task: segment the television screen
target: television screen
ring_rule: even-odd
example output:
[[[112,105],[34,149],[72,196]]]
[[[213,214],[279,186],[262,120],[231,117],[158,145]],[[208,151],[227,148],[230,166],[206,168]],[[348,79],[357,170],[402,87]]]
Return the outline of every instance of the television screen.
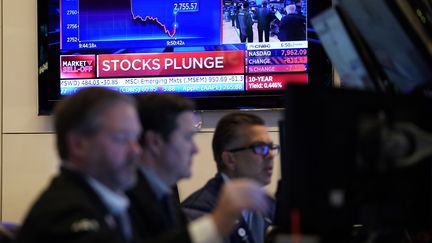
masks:
[[[146,92],[177,92],[197,100],[198,109],[257,108],[268,108],[281,107],[281,94],[287,83],[308,83],[308,60],[311,56],[308,49],[307,32],[308,4],[306,0],[284,1],[170,0],[38,0],[39,42],[39,114],[49,113],[53,104],[62,96],[69,95],[84,87],[95,86],[109,87],[124,93],[135,94]]]

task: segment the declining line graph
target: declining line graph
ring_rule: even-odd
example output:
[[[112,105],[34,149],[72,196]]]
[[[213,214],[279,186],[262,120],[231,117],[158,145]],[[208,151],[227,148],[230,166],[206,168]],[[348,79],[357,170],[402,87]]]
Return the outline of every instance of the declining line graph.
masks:
[[[143,17],[139,15],[135,15],[133,9],[132,4],[133,6],[133,2],[134,1],[130,0],[131,6],[131,10],[132,18],[135,20],[139,19],[141,21],[145,23],[148,21],[151,21],[157,24],[161,27],[163,28],[164,33],[168,35],[171,38],[173,38],[176,32],[176,18],[177,14],[174,10],[173,12],[174,18],[174,22],[173,27],[171,31],[166,27],[167,26],[160,21],[159,21],[158,17],[149,16]]]
[[[73,50],[87,48],[157,48],[171,46],[190,46],[219,45],[221,41],[221,14],[222,0],[216,0],[91,0],[61,0],[63,6],[61,10],[62,50]]]
[[[154,23],[163,28],[163,32],[171,38],[173,38],[176,32],[177,28],[177,13],[188,13],[199,12],[199,0],[188,0],[184,1],[180,0],[173,0],[169,1],[165,0],[164,2],[169,3],[165,7],[169,13],[171,6],[172,8],[171,12],[174,17],[172,27],[173,25],[171,32],[163,21],[160,21],[158,17],[151,15],[147,15],[143,17],[145,15],[135,14],[134,7],[134,1],[142,4],[148,0],[130,0],[131,12],[133,20],[139,20],[144,23],[150,21]],[[136,8],[143,11],[145,11],[145,6],[141,6]]]

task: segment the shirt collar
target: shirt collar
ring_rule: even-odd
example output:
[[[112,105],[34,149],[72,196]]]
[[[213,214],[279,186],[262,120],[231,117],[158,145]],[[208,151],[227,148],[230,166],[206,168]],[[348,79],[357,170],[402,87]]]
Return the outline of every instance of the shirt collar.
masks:
[[[228,175],[224,174],[226,173],[220,172],[221,175],[225,183],[226,182],[230,181],[230,177],[229,179]]]
[[[129,201],[127,197],[122,193],[120,194],[111,190],[107,187],[101,183],[94,179],[90,177],[86,177],[87,180],[89,184],[98,195],[101,199],[110,212],[114,215],[118,215],[125,212],[128,209],[129,205]]]
[[[168,194],[172,194],[172,191],[168,185],[163,181],[162,181],[160,177],[156,175],[156,173],[150,168],[140,164],[138,167],[141,172],[147,179],[149,183],[150,187],[156,195],[156,198],[159,199]]]

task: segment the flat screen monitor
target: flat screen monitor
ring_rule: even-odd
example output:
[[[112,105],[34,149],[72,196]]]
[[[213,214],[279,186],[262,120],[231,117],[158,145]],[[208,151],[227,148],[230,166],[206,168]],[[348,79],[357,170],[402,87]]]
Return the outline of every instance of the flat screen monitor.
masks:
[[[333,65],[341,78],[341,87],[375,91],[382,92],[391,92],[393,89],[384,74],[379,64],[370,49],[366,44],[356,28],[353,25],[348,17],[344,15],[342,10],[337,6],[333,6],[312,19],[311,22],[323,46]]]
[[[307,40],[307,27],[308,11],[317,12],[314,1],[300,0],[286,2],[273,0],[261,1],[193,0],[51,0],[38,0],[39,67],[39,114],[49,113],[54,103],[63,96],[72,94],[81,88],[92,86],[108,87],[128,94],[137,94],[147,92],[176,92],[197,100],[197,109],[282,108],[281,97],[287,83],[295,83],[310,84],[314,82],[311,76],[323,83],[328,76],[318,77],[320,73],[310,70],[310,59],[326,62],[327,57],[312,53]],[[283,17],[287,15],[286,8],[289,4],[297,6],[295,16],[302,20],[301,38],[280,40],[280,34],[290,31],[279,28],[281,21],[275,15]]]
[[[430,242],[432,229],[432,100],[423,98],[391,95],[387,96],[362,91],[337,89],[319,89],[306,86],[288,85],[286,100],[285,118],[281,130],[282,153],[281,158],[281,181],[278,188],[277,196],[276,229],[285,234],[312,239],[318,243],[367,242]]]
[[[430,1],[424,0],[396,0],[392,1],[388,0],[340,0],[339,3],[341,8],[352,21],[374,54],[383,70],[388,77],[389,81],[393,83],[398,92],[403,93],[411,93],[419,90],[425,87],[430,88],[432,81],[432,71],[431,67],[432,59],[432,10]]]

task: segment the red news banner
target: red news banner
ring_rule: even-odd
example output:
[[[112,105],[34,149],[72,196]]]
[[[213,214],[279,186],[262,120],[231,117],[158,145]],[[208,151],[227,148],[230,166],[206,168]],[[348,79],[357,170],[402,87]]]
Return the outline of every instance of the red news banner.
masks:
[[[97,59],[98,67],[98,77],[121,77],[144,76],[169,76],[173,75],[228,74],[244,74],[244,55],[243,51],[216,51],[214,52],[172,53],[142,54],[121,54],[99,55]]]
[[[241,75],[245,74],[245,58],[243,51],[212,51],[214,52],[162,53],[124,54],[81,55],[69,55],[61,56],[60,64],[61,68],[61,78],[68,79],[100,78],[113,77],[145,77],[172,76],[217,75],[227,75],[234,74]],[[293,65],[261,65],[253,66],[249,65],[249,74],[245,75],[245,89],[249,91],[258,90],[279,90],[284,89],[287,83],[307,83],[307,73],[299,72],[305,70],[288,70],[294,72],[281,74],[274,73],[282,71],[278,69],[284,68],[285,73],[287,67],[293,68]],[[250,68],[260,68],[261,73],[252,74]]]
[[[95,55],[65,55],[60,57],[60,68],[61,78],[95,78],[96,63],[95,59]]]
[[[297,83],[306,84],[308,79],[307,73],[288,73],[284,74],[255,74],[246,76],[246,80],[245,87],[247,91],[270,90],[280,90],[285,89],[286,83]]]

